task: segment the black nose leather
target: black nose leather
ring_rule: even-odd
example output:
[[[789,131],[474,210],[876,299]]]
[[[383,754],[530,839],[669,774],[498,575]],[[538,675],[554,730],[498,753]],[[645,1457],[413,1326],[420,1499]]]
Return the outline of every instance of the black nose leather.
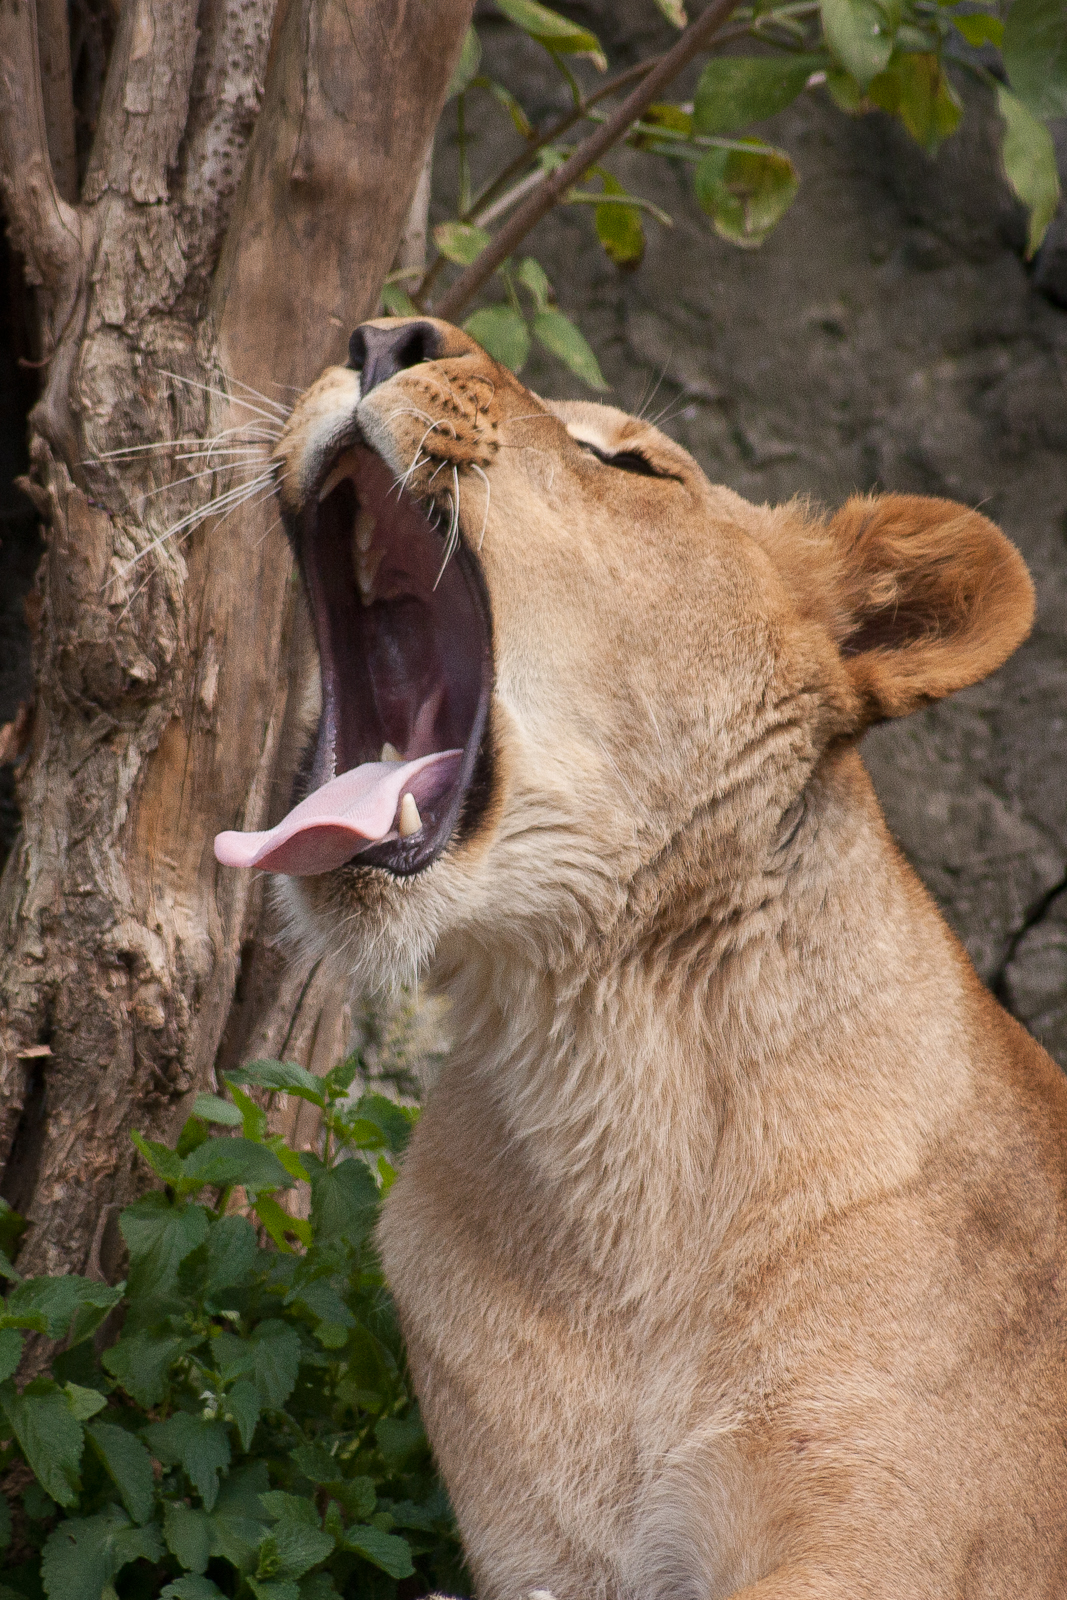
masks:
[[[361,393],[365,396],[372,389],[405,369],[435,358],[440,353],[441,341],[439,333],[432,323],[416,321],[394,328],[383,328],[364,323],[350,335],[348,367],[361,372]]]

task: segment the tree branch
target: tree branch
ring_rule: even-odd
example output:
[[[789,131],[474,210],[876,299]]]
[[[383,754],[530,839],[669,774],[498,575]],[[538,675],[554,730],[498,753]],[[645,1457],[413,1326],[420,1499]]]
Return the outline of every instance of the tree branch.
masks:
[[[0,0],[0,182],[15,244],[25,261],[29,280],[43,288],[50,302],[66,299],[78,275],[83,258],[78,213],[58,192],[50,158],[39,59],[36,12],[33,0]]]
[[[670,81],[701,51],[707,49],[738,4],[738,0],[713,0],[701,16],[690,25],[674,45],[603,125],[579,144],[567,162],[547,176],[477,258],[451,286],[433,309],[435,315],[448,319],[455,318],[499,266],[572,185],[616,143]]]
[[[37,0],[37,29],[43,99],[48,145],[57,188],[62,198],[73,204],[78,199],[78,187],[69,26],[66,0]]]
[[[108,69],[96,134],[82,197],[90,203],[110,189],[146,204],[168,199],[168,172],[175,164],[187,118],[197,38],[197,0],[129,0],[123,7]]]
[[[200,262],[215,263],[220,237],[226,227],[262,101],[269,42],[276,0],[203,0],[198,16],[199,38],[176,188],[178,200],[191,214],[189,226],[190,247]]]

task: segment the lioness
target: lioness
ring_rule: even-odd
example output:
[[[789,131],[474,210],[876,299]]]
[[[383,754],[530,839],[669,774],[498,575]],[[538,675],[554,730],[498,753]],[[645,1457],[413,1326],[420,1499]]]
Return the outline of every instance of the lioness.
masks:
[[[376,982],[415,970],[451,999],[455,1044],[386,1206],[380,1240],[430,1438],[450,1489],[479,1597],[506,1600],[549,1589],[560,1600],[813,1600],[1062,1597],[1067,1591],[1067,1088],[1052,1061],[992,999],[888,834],[855,744],[865,728],[982,679],[1029,630],[1033,591],[1019,555],[982,515],[935,498],[854,498],[828,522],[799,504],[768,510],[708,482],[691,457],[654,428],[606,406],[545,403],[447,323],[371,321],[353,335],[350,366],[330,369],[297,403],[278,448],[280,502],[307,588],[321,655],[322,711],[306,798],[268,834],[220,834],[219,860],[278,871],[298,933]]]

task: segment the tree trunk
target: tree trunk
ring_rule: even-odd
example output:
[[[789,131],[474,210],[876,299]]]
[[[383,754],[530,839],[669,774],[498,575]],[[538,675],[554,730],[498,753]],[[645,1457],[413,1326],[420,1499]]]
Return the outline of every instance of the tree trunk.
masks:
[[[31,419],[32,490],[46,526],[31,753],[19,785],[23,828],[0,887],[0,1144],[4,1196],[32,1222],[19,1262],[25,1272],[99,1269],[104,1222],[139,1186],[128,1131],[171,1132],[187,1092],[209,1085],[216,1061],[295,1045],[324,1065],[343,1040],[342,1000],[318,972],[287,972],[263,927],[262,891],[247,875],[216,868],[211,841],[220,828],[268,826],[285,807],[300,745],[299,707],[310,657],[307,623],[264,477],[248,502],[197,524],[194,514],[217,493],[263,474],[285,402],[330,362],[344,360],[349,331],[377,305],[472,8],[472,0],[277,0],[125,0],[113,48],[94,143],[78,203],[63,198],[70,176],[69,72],[48,28],[63,6],[0,0],[0,175],[13,236],[37,286],[48,382]],[[226,436],[211,459],[135,447]]]

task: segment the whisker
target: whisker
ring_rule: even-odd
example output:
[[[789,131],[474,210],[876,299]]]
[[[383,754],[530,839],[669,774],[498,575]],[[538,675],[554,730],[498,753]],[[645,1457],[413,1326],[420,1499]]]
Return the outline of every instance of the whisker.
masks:
[[[280,401],[274,400],[238,378],[224,374],[226,382],[236,386],[269,406],[283,418],[287,418],[291,411],[291,406],[285,406]]]
[[[128,562],[119,568],[117,576],[123,576],[153,551],[159,548],[170,539],[212,516],[224,506],[228,507],[227,514],[238,507],[244,500],[249,499],[263,486],[269,484],[273,487],[273,472],[267,472],[244,484],[238,485],[218,496],[204,507],[195,509],[165,530]]]
[[[183,528],[181,523],[167,530],[121,569],[119,575],[122,575],[154,549],[159,547]],[[232,514],[243,506],[247,500],[253,500],[255,504],[260,504],[273,493],[273,485],[258,496],[249,495],[231,505],[218,522],[218,527]],[[138,587],[131,595],[119,615],[119,621],[126,615],[133,603],[151,580],[152,572],[148,572]],[[225,497],[221,497],[213,503],[200,515],[205,516],[220,505]]]
[[[443,559],[433,586],[434,591],[440,582],[448,563],[458,546],[460,511],[460,490],[458,468],[454,463],[452,468],[454,496],[450,496],[452,512]]]
[[[241,406],[276,426],[280,420],[275,413],[262,410],[248,401],[221,389],[161,368],[155,368],[157,372],[178,382],[231,403]]]
[[[158,495],[185,484],[207,477],[214,477],[220,470],[224,470],[224,466],[212,466],[201,471],[187,475],[134,497],[130,501],[131,505],[142,505],[148,500]],[[230,464],[229,470],[234,471],[239,470],[237,466]]]

